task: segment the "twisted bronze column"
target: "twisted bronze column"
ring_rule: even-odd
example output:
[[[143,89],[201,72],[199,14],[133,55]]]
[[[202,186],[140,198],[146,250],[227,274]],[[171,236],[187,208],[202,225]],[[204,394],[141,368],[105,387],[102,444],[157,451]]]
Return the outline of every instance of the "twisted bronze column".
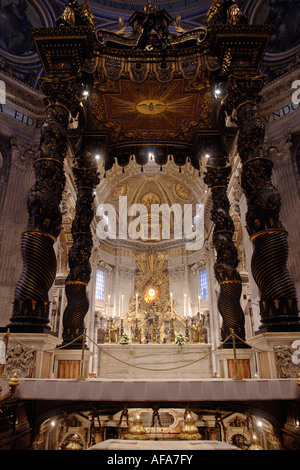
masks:
[[[215,223],[213,234],[213,244],[217,252],[217,257],[214,268],[215,275],[220,287],[220,292],[218,300],[218,308],[223,320],[221,332],[222,342],[231,334],[231,328],[241,339],[245,340],[244,314],[240,304],[240,298],[242,290],[242,281],[237,269],[239,263],[237,250],[233,242],[234,224],[229,212],[230,203],[227,194],[227,188],[231,171],[231,166],[213,166],[207,165],[204,181],[211,189],[213,206],[211,213],[211,220]],[[232,347],[232,340],[225,343],[224,347]],[[238,340],[237,347],[243,347],[244,343]]]
[[[240,77],[230,76],[228,84],[228,94],[226,102],[229,113],[236,109],[236,118],[238,126],[238,151],[243,165],[241,184],[247,200],[248,208],[246,216],[247,230],[253,243],[254,250],[251,264],[253,277],[259,288],[261,296],[260,303],[261,324],[260,329],[264,331],[286,331],[299,330],[299,320],[296,293],[287,269],[288,248],[287,233],[280,220],[281,199],[278,191],[272,184],[271,177],[273,164],[263,149],[265,130],[259,115],[258,105],[260,92],[264,82],[263,77]]]
[[[89,307],[89,300],[87,295],[86,288],[89,282],[91,273],[90,257],[93,244],[91,228],[90,226],[94,215],[92,204],[94,198],[93,191],[99,182],[99,177],[96,164],[89,145],[85,144],[73,169],[77,190],[76,213],[72,225],[73,244],[69,254],[69,264],[70,272],[66,280],[65,290],[68,303],[65,310],[63,318],[63,336],[64,344],[72,342],[69,347],[73,349],[82,348],[82,340],[74,341],[84,332],[84,319]]]
[[[42,92],[46,95],[45,102],[47,106],[45,123],[42,128],[39,149],[34,159],[34,168],[36,180],[30,191],[27,204],[28,208],[28,224],[22,236],[21,246],[23,263],[23,269],[16,287],[10,329],[15,330],[21,327],[22,331],[35,331],[39,332],[49,328],[48,324],[49,306],[48,292],[54,281],[56,274],[56,258],[53,246],[60,231],[62,219],[59,206],[62,198],[62,194],[65,184],[65,177],[63,165],[67,150],[67,131],[70,109],[75,111],[79,102],[76,96],[77,86],[74,79],[50,79],[44,78],[41,83]]]

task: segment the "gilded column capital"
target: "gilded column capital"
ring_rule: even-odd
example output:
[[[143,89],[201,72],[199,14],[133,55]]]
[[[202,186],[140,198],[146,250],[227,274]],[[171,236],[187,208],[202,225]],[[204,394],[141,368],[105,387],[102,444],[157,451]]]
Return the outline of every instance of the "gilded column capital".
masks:
[[[258,104],[261,99],[259,95],[263,88],[265,79],[263,75],[251,77],[252,76],[243,76],[229,75],[227,84],[226,89],[227,94],[224,100],[225,107],[232,112],[233,110],[238,108],[242,105],[247,103]]]
[[[56,78],[41,78],[40,81],[41,87],[41,91],[45,94],[44,103],[47,107],[55,105],[64,107],[70,112],[72,116],[76,116],[80,108],[80,100],[77,95],[78,87],[76,77],[72,77],[62,78],[54,77]]]
[[[214,187],[221,186],[227,188],[229,181],[231,173],[231,167],[229,166],[214,166],[206,165],[206,172],[204,177],[204,181],[212,190]]]

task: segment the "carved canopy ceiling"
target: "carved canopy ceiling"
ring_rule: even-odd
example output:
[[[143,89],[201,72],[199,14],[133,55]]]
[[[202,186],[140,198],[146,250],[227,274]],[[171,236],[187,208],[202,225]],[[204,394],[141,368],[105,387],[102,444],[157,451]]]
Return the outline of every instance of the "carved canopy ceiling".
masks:
[[[201,154],[212,153],[218,158],[227,154],[226,141],[230,135],[230,130],[222,131],[224,127],[224,116],[219,113],[219,101],[214,94],[215,82],[225,80],[229,70],[234,75],[251,76],[257,74],[269,37],[269,28],[248,25],[246,21],[236,24],[224,24],[219,17],[220,24],[187,31],[177,28],[176,34],[170,30],[173,19],[166,10],[158,10],[150,3],[143,12],[135,12],[127,21],[132,29],[128,34],[124,31],[114,32],[94,29],[93,15],[85,3],[81,6],[76,6],[72,16],[72,8],[68,7],[54,28],[39,28],[34,30],[33,34],[46,76],[51,80],[66,77],[73,73],[77,78],[79,95],[87,97],[78,130],[84,128],[84,137],[97,153],[95,146],[104,149],[105,170],[111,169],[116,159],[122,167],[127,166],[133,154],[140,165],[148,163],[149,152],[153,152],[156,161],[160,166],[166,164],[170,155],[179,167],[190,161],[193,167],[199,170]],[[71,128],[70,138],[75,137]]]
[[[185,144],[194,144],[196,132],[201,129],[213,129],[214,119],[214,104],[205,82],[199,83],[195,79],[192,83],[182,79],[176,79],[166,83],[151,80],[139,83],[121,79],[114,83],[113,92],[108,90],[101,93],[103,86],[99,85],[99,92],[94,93],[89,106],[89,129],[92,133],[105,132],[108,137],[109,144],[112,148],[121,144],[145,143],[150,144],[174,142]]]
[[[193,96],[192,94],[182,93],[182,82],[177,80],[167,85],[154,82],[149,82],[138,85],[128,81],[122,81],[120,84],[120,96],[110,95],[104,95],[108,119],[123,119],[124,126],[127,131],[158,129],[175,130],[178,128],[178,122],[180,118],[195,119],[197,115],[197,108],[198,96]]]

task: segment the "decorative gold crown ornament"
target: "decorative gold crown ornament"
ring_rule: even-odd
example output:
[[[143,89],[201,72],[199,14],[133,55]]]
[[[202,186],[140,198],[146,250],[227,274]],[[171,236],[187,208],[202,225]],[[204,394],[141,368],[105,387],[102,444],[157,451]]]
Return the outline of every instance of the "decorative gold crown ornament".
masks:
[[[124,438],[130,440],[137,440],[135,439],[141,440],[145,440],[149,439],[149,437],[144,427],[142,418],[138,415],[137,415],[130,427],[129,432],[125,434]]]
[[[202,437],[198,430],[192,417],[190,413],[188,412],[185,418],[182,426],[181,431],[178,437],[181,440],[198,440],[202,439]]]

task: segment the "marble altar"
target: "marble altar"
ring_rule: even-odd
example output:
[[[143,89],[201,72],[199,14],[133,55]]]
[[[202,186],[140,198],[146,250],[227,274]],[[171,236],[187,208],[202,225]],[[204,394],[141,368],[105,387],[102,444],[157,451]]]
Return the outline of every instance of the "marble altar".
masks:
[[[99,378],[116,379],[140,379],[144,378],[163,379],[193,379],[208,378],[212,376],[211,369],[211,345],[203,343],[199,344],[187,344],[180,346],[173,344],[128,344],[124,345],[108,343],[98,345],[99,350],[97,375]]]
[[[145,450],[184,450],[188,451],[205,450],[240,450],[239,448],[233,445],[215,440],[177,441],[173,441],[135,440],[110,439],[103,442],[93,445],[86,450],[128,450],[132,451]]]

